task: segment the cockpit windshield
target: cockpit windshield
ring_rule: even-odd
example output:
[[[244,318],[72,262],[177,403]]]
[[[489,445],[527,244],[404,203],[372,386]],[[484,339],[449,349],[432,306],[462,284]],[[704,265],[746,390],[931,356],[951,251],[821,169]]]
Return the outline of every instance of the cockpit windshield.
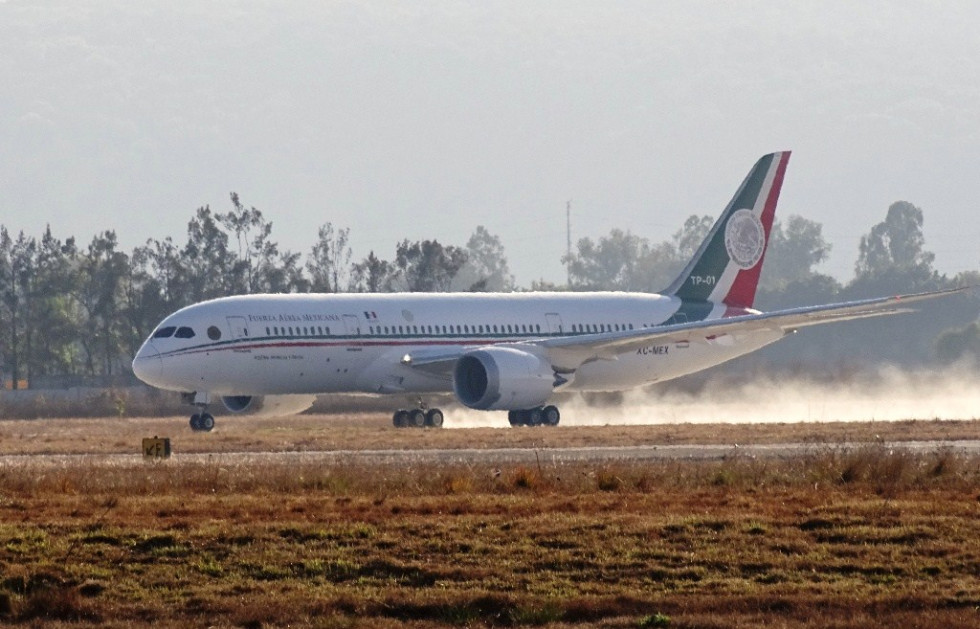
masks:
[[[175,334],[175,338],[179,338],[186,339],[195,337],[195,332],[190,327],[182,326],[177,329]]]
[[[156,339],[163,338],[168,338],[172,336],[177,328],[174,326],[166,326],[158,329],[153,334],[152,338]]]

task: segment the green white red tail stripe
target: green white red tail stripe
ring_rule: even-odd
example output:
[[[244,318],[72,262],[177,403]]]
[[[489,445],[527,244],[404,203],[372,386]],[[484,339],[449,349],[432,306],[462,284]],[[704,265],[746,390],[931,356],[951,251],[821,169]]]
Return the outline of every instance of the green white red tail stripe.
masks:
[[[763,156],[751,170],[691,261],[665,293],[677,296],[684,301],[712,302],[734,308],[752,308],[774,218],[777,201],[790,155],[787,151]]]

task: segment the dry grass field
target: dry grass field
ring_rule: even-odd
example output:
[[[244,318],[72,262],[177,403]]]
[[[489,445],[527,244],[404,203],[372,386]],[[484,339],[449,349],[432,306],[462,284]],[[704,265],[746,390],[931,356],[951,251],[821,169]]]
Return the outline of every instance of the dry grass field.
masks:
[[[171,436],[177,456],[168,461],[51,464],[43,457],[0,457],[0,622],[23,626],[216,627],[916,627],[980,627],[980,459],[942,449],[918,456],[881,444],[889,440],[977,438],[978,422],[590,427],[550,429],[395,430],[381,416],[304,416],[282,420],[224,418],[210,435],[190,434],[184,418],[0,421],[1,453],[137,452],[142,436]],[[181,462],[179,452],[592,445],[647,443],[749,443],[754,441],[828,444],[792,460],[667,461],[639,463],[512,465],[366,465],[355,456],[328,465],[276,462]],[[868,444],[846,452],[834,446],[844,440]]]

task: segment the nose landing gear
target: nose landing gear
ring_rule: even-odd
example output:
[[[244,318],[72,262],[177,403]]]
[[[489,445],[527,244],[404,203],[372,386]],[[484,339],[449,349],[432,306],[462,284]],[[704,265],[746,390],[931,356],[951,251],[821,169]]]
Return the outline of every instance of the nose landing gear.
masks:
[[[196,432],[209,432],[213,430],[215,426],[215,419],[207,410],[210,400],[210,394],[206,392],[193,392],[189,393],[183,393],[182,397],[185,402],[193,405],[199,409],[199,412],[195,412],[190,418],[189,424],[192,430]]]
[[[208,432],[212,431],[215,425],[215,421],[213,416],[205,410],[201,414],[195,413],[190,418],[190,426],[193,431],[198,432]]]

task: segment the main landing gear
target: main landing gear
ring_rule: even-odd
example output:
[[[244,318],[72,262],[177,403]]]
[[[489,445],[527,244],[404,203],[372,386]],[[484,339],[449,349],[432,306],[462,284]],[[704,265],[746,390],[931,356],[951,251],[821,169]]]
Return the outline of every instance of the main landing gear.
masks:
[[[560,412],[556,406],[551,405],[522,410],[512,410],[508,412],[508,418],[510,425],[515,427],[522,426],[558,426],[560,419]]]
[[[397,428],[413,427],[420,428],[424,427],[441,428],[444,420],[444,416],[441,410],[437,408],[423,409],[425,408],[417,408],[415,409],[398,409],[393,415],[393,425]]]

